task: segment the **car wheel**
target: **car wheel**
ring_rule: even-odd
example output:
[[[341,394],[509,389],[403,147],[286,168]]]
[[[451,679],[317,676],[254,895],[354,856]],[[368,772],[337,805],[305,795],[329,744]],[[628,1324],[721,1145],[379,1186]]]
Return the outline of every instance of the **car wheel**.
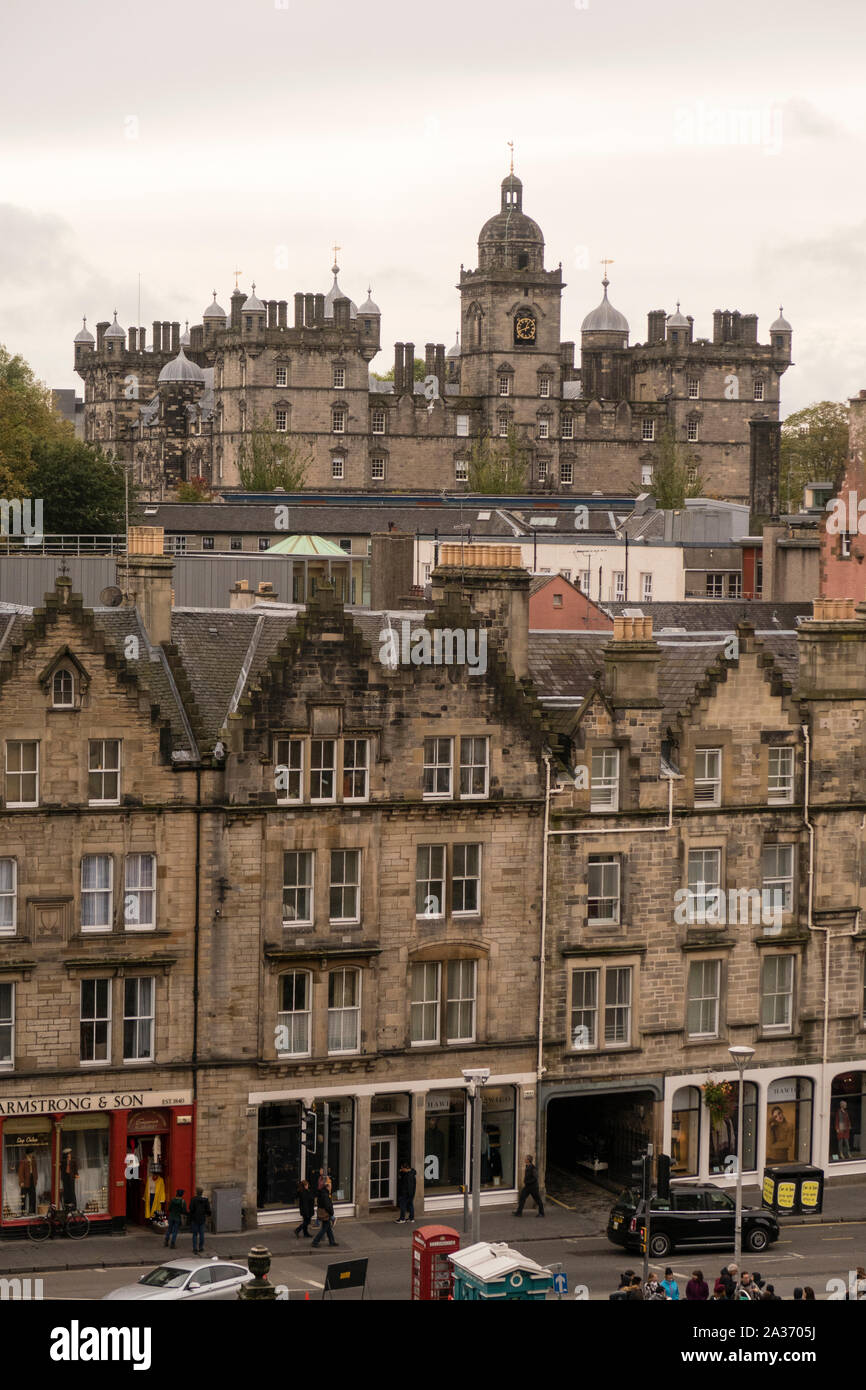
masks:
[[[670,1253],[672,1246],[670,1239],[666,1234],[660,1233],[651,1235],[649,1245],[649,1253],[655,1259],[660,1259],[665,1257]]]
[[[750,1232],[748,1239],[748,1247],[751,1252],[762,1252],[768,1247],[769,1241],[767,1231],[761,1227],[757,1227]]]

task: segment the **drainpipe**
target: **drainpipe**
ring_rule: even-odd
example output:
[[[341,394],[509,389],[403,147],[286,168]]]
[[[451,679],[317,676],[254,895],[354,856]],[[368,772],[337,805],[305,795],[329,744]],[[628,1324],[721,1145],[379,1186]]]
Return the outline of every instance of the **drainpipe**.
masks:
[[[543,1120],[540,1089],[544,1071],[543,1062],[543,1040],[545,973],[549,854],[549,830],[551,787],[551,754],[545,749],[542,755],[545,766],[545,800],[542,853],[542,891],[540,933],[539,978],[539,993],[537,1031],[536,1096],[536,1131],[535,1152],[538,1157],[542,1142]],[[544,1167],[546,1170],[546,1141],[544,1147]]]
[[[591,828],[560,830],[554,830],[546,833],[545,839],[556,836],[583,835],[599,836],[623,833],[657,833],[661,831],[667,832],[673,829],[673,787],[674,777],[665,774],[664,780],[668,780],[668,810],[667,823],[662,826],[631,826],[608,828]]]

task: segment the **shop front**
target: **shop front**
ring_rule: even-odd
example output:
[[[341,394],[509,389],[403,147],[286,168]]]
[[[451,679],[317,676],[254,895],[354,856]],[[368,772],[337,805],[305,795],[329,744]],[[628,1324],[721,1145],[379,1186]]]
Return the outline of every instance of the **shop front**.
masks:
[[[169,1197],[180,1187],[191,1193],[194,1174],[194,1120],[190,1093],[124,1092],[67,1095],[58,1093],[40,1098],[0,1097],[0,1151],[2,1155],[2,1228],[10,1231],[25,1225],[31,1216],[45,1213],[50,1205],[74,1205],[95,1223],[109,1229],[124,1229],[127,1223],[144,1224],[164,1212]]]

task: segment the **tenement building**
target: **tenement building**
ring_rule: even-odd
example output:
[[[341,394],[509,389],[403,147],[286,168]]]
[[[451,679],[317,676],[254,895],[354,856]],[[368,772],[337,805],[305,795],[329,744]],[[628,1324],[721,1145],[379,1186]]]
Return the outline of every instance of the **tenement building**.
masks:
[[[583,317],[578,361],[574,341],[562,340],[563,270],[545,267],[545,240],[539,224],[523,210],[523,182],[511,171],[501,184],[500,208],[480,229],[476,269],[459,269],[460,329],[455,346],[425,343],[422,379],[416,379],[414,343],[396,343],[391,381],[369,371],[381,348],[381,312],[369,293],[359,307],[340,287],[336,261],[328,293],[297,292],[292,302],[234,288],[228,312],[218,303],[216,290],[199,323],[182,333],[179,320],[154,321],[150,343],[144,326],[125,329],[114,319],[97,322],[95,337],[84,324],[74,339],[75,369],[85,382],[84,433],[127,463],[145,498],[170,498],[180,480],[203,478],[213,489],[238,489],[255,431],[286,435],[290,458],[304,469],[307,488],[396,490],[461,488],[469,482],[471,459],[498,453],[516,461],[529,490],[626,492],[649,484],[661,450],[672,437],[681,458],[707,494],[750,502],[756,489],[749,470],[749,419],[778,420],[781,378],[791,362],[792,328],[782,314],[771,324],[768,343],[759,343],[757,315],[715,310],[711,336],[695,336],[694,316],[650,310],[644,344],[630,343],[630,324],[609,300],[606,261],[601,302]]]
[[[866,1171],[866,1036],[861,824],[866,806],[866,612],[822,603],[798,629],[653,635],[650,618],[616,617],[613,632],[529,632],[529,577],[513,548],[442,549],[430,607],[413,611],[347,609],[324,583],[305,607],[270,602],[233,610],[172,607],[172,569],[160,529],[139,529],[119,567],[122,607],[87,609],[62,575],[37,609],[0,609],[0,735],[4,743],[0,868],[0,1137],[4,1228],[68,1194],[96,1221],[142,1224],[179,1188],[235,1189],[251,1223],[288,1219],[300,1172],[330,1168],[340,1210],[362,1214],[393,1203],[398,1166],[406,1159],[419,1171],[419,1213],[457,1207],[469,1172],[470,1106],[464,1070],[483,1066],[481,1179],[485,1203],[512,1202],[526,1151],[554,1170],[623,1173],[648,1136],[673,1155],[676,1176],[729,1176],[738,1134],[732,1042],[756,1049],[745,1075],[745,1167],[756,1174],[766,1160],[813,1159],[834,1175]],[[704,1087],[733,1082],[711,1112]]]

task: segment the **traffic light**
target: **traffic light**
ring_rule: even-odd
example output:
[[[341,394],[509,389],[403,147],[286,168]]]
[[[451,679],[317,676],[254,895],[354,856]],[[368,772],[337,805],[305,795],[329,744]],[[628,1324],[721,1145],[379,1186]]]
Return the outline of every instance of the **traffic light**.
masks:
[[[668,1200],[670,1196],[670,1187],[671,1157],[661,1152],[658,1156],[657,1179],[657,1194],[660,1199]]]
[[[642,1199],[648,1200],[651,1194],[651,1160],[650,1155],[645,1153],[632,1161],[633,1184],[638,1190]]]
[[[301,1117],[301,1139],[302,1147],[308,1152],[314,1152],[317,1147],[317,1113],[311,1109],[303,1109]]]

